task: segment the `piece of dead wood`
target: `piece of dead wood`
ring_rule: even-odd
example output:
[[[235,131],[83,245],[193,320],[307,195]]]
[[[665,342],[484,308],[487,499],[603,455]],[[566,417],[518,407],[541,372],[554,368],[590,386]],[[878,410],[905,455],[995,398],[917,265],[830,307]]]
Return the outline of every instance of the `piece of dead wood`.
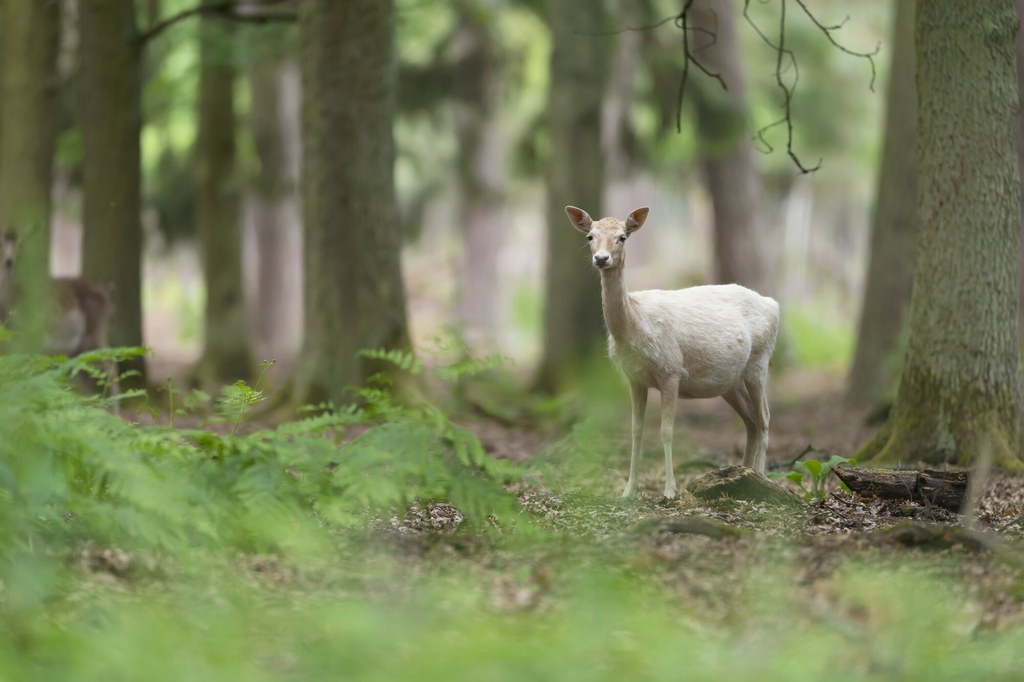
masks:
[[[843,465],[833,469],[834,474],[853,491],[863,496],[885,499],[908,500],[927,505],[935,505],[954,512],[959,512],[963,504],[967,491],[968,473],[964,471],[906,470],[874,469],[854,467]]]
[[[697,498],[704,501],[715,501],[725,498],[782,505],[800,506],[803,502],[797,495],[785,489],[757,473],[751,468],[738,465],[731,465],[714,470],[697,479],[688,486],[688,490]]]

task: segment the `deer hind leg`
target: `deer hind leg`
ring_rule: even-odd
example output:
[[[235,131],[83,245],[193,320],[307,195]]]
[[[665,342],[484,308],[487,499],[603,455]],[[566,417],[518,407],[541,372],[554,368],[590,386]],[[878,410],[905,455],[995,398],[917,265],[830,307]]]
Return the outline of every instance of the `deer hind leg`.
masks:
[[[766,361],[763,367],[759,367],[744,379],[744,384],[749,396],[755,424],[755,452],[753,468],[758,472],[763,474],[766,466],[766,454],[769,436],[770,413],[768,404],[767,391],[768,366]]]
[[[746,428],[746,443],[742,462],[744,466],[755,468],[756,462],[758,435],[754,412],[748,392],[744,384],[740,382],[722,396],[725,401],[741,418]]]

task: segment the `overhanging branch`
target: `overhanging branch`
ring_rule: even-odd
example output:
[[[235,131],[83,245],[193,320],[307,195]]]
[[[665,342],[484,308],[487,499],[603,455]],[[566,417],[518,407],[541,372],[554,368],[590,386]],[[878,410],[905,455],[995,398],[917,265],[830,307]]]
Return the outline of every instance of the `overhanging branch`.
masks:
[[[178,23],[195,16],[216,16],[237,22],[256,23],[261,24],[273,22],[294,22],[297,18],[296,12],[289,10],[275,10],[267,11],[262,7],[258,9],[251,4],[234,0],[225,0],[221,2],[202,4],[176,13],[158,22],[139,34],[138,41],[143,45]],[[263,0],[262,6],[281,5],[292,0]]]

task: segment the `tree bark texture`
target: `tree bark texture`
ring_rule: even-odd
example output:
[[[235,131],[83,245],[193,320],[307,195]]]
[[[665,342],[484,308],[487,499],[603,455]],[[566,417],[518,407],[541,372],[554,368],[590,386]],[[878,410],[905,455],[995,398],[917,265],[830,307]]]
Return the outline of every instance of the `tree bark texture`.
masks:
[[[1019,467],[1020,362],[1017,333],[1020,206],[1016,145],[1018,100],[1014,42],[1017,26],[1014,0],[979,0],[968,3],[952,0],[932,0],[918,4],[915,26],[918,104],[918,151],[917,258],[910,309],[908,349],[892,417],[878,437],[866,446],[860,460],[971,464],[983,453],[997,465]]]
[[[1018,161],[1018,170],[1021,175],[1022,182],[1024,182],[1024,31],[1019,28],[1016,39],[1016,61],[1018,77],[1018,143],[1017,147]],[[1019,284],[1019,293],[1018,334],[1022,347],[1024,347],[1024,277],[1021,277]],[[1021,242],[1021,249],[1019,261],[1019,269],[1024,273],[1024,188],[1021,190],[1021,222],[1020,226]],[[1024,0],[1017,0],[1017,13],[1018,21],[1024,21]]]
[[[83,239],[82,272],[84,277],[99,283],[113,283],[116,312],[112,320],[111,341],[114,345],[136,346],[142,344],[141,278],[142,238],[140,212],[140,140],[141,122],[140,79],[141,57],[136,22],[134,0],[91,0],[80,3],[80,71],[78,87],[83,145]],[[129,362],[127,368],[139,372],[122,383],[130,388],[145,386],[145,365],[142,357]]]
[[[967,496],[968,482],[968,473],[964,471],[924,471],[858,468],[847,466],[841,466],[833,469],[834,474],[853,491],[863,496],[884,499],[906,500],[928,505],[935,505],[956,512],[960,511]]]
[[[357,353],[363,349],[400,348],[409,346],[400,262],[401,245],[393,178],[395,151],[392,129],[395,116],[394,9],[392,0],[304,0],[300,5],[300,32],[303,87],[303,157],[302,180],[305,232],[305,327],[303,351],[295,379],[296,400],[344,399],[347,387],[363,383],[376,367]]]
[[[608,82],[610,53],[609,37],[596,35],[609,30],[608,14],[603,0],[591,2],[548,2],[548,15],[553,45],[550,67],[551,79],[548,98],[548,131],[551,154],[548,166],[546,223],[548,232],[545,290],[543,353],[536,382],[541,390],[554,391],[571,384],[586,359],[604,343],[604,335],[599,283],[581,241],[582,237],[567,220],[564,210],[566,204],[579,206],[595,217],[602,215],[604,192],[604,162],[601,144],[602,100]]]
[[[200,62],[197,107],[196,168],[197,224],[206,294],[203,353],[196,370],[196,378],[202,383],[222,383],[247,378],[252,371],[247,314],[243,293],[239,182],[236,165],[236,119],[234,93],[236,70],[234,63],[234,39],[229,24],[218,18],[205,16],[200,21]],[[217,0],[204,0],[209,5]]]
[[[917,158],[916,154],[917,100],[915,87],[914,20],[914,0],[898,0],[894,5],[893,53],[887,95],[884,148],[872,224],[865,289],[854,358],[847,383],[847,401],[852,406],[867,407],[889,397],[897,379],[896,366],[900,337],[903,330],[913,282],[915,212],[917,197]]]
[[[492,0],[477,0],[470,6],[460,6],[454,43],[460,68],[456,72],[456,127],[459,144],[457,175],[459,186],[458,220],[462,234],[463,249],[458,286],[458,315],[463,334],[471,344],[494,342],[500,307],[496,303],[502,237],[505,231],[504,196],[506,158],[500,113],[501,60],[497,49],[499,38],[494,29],[494,14],[497,10]]]
[[[0,229],[14,229],[20,237],[17,273],[19,294],[19,326],[26,349],[40,351],[47,317],[44,313],[49,274],[51,191],[56,136],[57,76],[56,64],[60,27],[60,2],[56,0],[25,2],[21,0],[4,0],[0,6],[2,14],[0,53]]]
[[[738,283],[763,293],[770,293],[763,250],[764,238],[760,203],[761,181],[753,156],[754,151],[749,132],[747,89],[736,25],[737,15],[734,0],[695,0],[688,15],[693,27],[692,39],[700,61],[711,71],[720,74],[728,89],[724,91],[714,79],[700,77],[692,80],[702,169],[706,187],[711,199],[714,215],[713,244],[714,248],[715,280],[720,283]]]

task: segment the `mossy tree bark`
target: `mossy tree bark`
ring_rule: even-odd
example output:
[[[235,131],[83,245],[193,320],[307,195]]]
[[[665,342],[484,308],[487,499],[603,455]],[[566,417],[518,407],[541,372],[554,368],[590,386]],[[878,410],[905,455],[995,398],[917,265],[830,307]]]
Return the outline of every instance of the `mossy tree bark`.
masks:
[[[853,363],[847,381],[846,399],[851,406],[860,407],[872,406],[890,395],[896,381],[896,361],[913,283],[914,229],[917,194],[917,159],[916,155],[917,99],[915,86],[914,13],[915,0],[901,0],[894,3],[893,53],[887,95],[883,158],[876,191],[876,203],[872,222],[866,283]]]
[[[1024,183],[1024,30],[1018,29],[1016,41],[1016,61],[1018,73],[1018,99],[1019,103],[1018,120],[1018,143],[1017,147],[1018,159],[1018,170]],[[1018,322],[1019,338],[1024,348],[1024,275],[1020,281],[1020,295],[1019,308],[1020,312]],[[1021,198],[1021,226],[1020,226],[1022,249],[1020,253],[1019,264],[1020,270],[1024,274],[1024,187],[1022,187]],[[1024,0],[1016,0],[1018,21],[1024,22]]]
[[[547,114],[550,149],[547,180],[547,263],[546,267],[543,354],[536,382],[540,389],[553,392],[571,384],[587,358],[605,342],[599,283],[588,258],[581,249],[581,236],[567,220],[563,207],[568,204],[579,206],[595,217],[602,216],[604,191],[604,156],[601,146],[602,101],[608,83],[611,49],[608,36],[597,35],[609,31],[610,25],[604,0],[593,2],[548,2],[548,17],[553,41]]]
[[[918,235],[917,258],[910,309],[908,350],[891,419],[876,439],[867,445],[858,456],[875,462],[918,461],[969,465],[984,453],[997,465],[1019,467],[1020,362],[1017,339],[1020,188],[1016,152],[1017,122],[1017,76],[1013,49],[1017,25],[1014,0],[932,0],[918,4],[915,25],[918,104]]]
[[[759,211],[760,177],[754,159],[748,124],[747,86],[736,28],[736,11],[733,0],[695,0],[689,14],[700,61],[712,71],[721,75],[728,89],[724,91],[716,80],[708,78],[693,79],[701,163],[705,184],[711,199],[714,215],[713,244],[714,248],[715,280],[720,283],[738,283],[767,294],[768,278],[763,250],[764,231]]]
[[[294,399],[300,402],[345,399],[348,386],[361,384],[377,367],[357,354],[362,349],[409,347],[400,260],[401,244],[393,180],[395,149],[392,130],[395,110],[394,13],[393,0],[302,0],[299,10],[303,95],[303,151],[302,184],[305,231],[305,314],[303,352],[295,374]]]
[[[142,233],[140,211],[141,45],[137,31],[134,0],[91,0],[79,4],[80,24],[80,72],[78,85],[83,146],[83,241],[82,272],[85,277],[99,283],[113,283],[115,291],[116,312],[112,320],[111,341],[116,346],[136,346],[142,343],[141,274]],[[145,362],[139,358],[121,366],[136,372],[122,383],[123,388],[145,387]]]
[[[20,339],[27,349],[39,352],[46,324],[45,305],[49,266],[51,191],[56,134],[57,80],[56,62],[60,25],[60,2],[56,0],[38,0],[34,2],[19,0],[4,0],[0,5],[2,15],[0,51],[0,229],[14,229],[20,236],[19,261],[16,271],[19,282],[19,327],[22,332]]]
[[[230,24],[216,17],[205,16],[200,19],[200,61],[197,106],[196,168],[197,224],[206,294],[203,353],[193,374],[201,384],[218,384],[247,378],[252,370],[247,313],[243,294],[240,213],[240,190],[236,165],[236,133],[234,41]],[[204,0],[204,4],[214,4],[219,0]]]

